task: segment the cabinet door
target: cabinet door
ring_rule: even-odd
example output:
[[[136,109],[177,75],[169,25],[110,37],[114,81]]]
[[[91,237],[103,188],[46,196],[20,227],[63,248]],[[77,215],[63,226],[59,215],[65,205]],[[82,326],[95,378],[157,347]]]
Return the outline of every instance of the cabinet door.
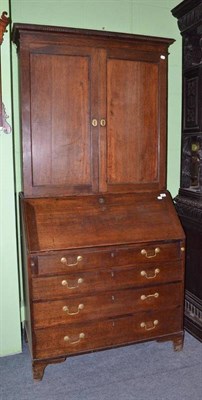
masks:
[[[94,108],[97,103],[94,99],[97,95],[97,51],[91,48],[83,47],[49,45],[35,46],[23,56],[22,73],[22,116],[24,169],[23,173],[24,179],[24,191],[26,195],[39,196],[63,195],[96,192],[98,179],[98,135],[96,135],[98,127],[92,127],[91,121],[97,112]]]
[[[166,72],[167,64],[166,57],[161,58],[159,53],[138,51],[125,49],[111,49],[106,52],[106,66],[103,59],[103,69],[105,69],[106,82],[104,85],[106,92],[102,91],[102,102],[104,105],[107,98],[105,110],[103,106],[101,117],[105,116],[106,120],[106,127],[100,127],[102,147],[100,146],[102,151],[101,156],[100,169],[102,172],[100,179],[100,186],[101,190],[110,192],[119,191],[153,190],[165,187],[165,170],[166,150],[165,146],[166,128]],[[104,138],[105,136],[106,144],[104,148]]]

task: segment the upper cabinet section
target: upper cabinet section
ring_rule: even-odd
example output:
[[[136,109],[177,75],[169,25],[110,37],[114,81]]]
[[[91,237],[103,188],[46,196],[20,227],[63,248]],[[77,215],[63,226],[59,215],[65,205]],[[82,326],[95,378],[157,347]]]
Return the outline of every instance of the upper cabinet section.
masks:
[[[22,140],[23,148],[23,185],[24,195],[28,197],[54,196],[108,192],[123,192],[156,190],[165,188],[166,170],[166,127],[167,67],[168,47],[174,40],[168,39],[104,32],[22,24],[15,24],[13,31],[13,41],[17,44],[19,53]]]

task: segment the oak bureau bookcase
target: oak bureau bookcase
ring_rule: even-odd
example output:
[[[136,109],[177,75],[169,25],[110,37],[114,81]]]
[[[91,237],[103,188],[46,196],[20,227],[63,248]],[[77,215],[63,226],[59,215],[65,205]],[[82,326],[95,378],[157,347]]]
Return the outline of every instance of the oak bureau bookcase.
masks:
[[[21,199],[24,258],[24,282],[26,305],[25,329],[33,361],[33,375],[35,379],[42,379],[46,365],[63,361],[71,355],[150,340],[172,341],[175,350],[181,350],[183,343],[184,262],[184,235],[170,195],[166,188],[166,146],[167,70],[168,48],[174,40],[162,38],[58,27],[23,24],[15,24],[13,30],[13,41],[17,44],[19,59],[22,144],[22,169],[23,191]]]

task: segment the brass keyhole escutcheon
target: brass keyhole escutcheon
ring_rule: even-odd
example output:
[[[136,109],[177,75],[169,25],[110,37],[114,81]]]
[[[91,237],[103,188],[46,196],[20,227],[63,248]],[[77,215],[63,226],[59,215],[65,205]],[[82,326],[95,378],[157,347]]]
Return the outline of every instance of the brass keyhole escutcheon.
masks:
[[[104,204],[105,203],[105,199],[102,197],[100,197],[98,201],[99,201],[99,204]]]

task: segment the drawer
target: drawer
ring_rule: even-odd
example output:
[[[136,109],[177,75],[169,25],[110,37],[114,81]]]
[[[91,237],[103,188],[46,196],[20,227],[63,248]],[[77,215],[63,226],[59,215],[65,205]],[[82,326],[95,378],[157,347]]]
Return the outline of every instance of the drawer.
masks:
[[[39,277],[37,276],[32,278],[32,292],[33,300],[49,300],[75,296],[80,296],[84,294],[90,294],[101,291],[110,290],[116,290],[124,288],[134,287],[147,286],[169,282],[181,281],[183,278],[183,270],[181,262],[175,262],[171,263],[140,264],[135,267],[128,269],[110,268],[107,270],[97,270],[86,272],[74,273],[56,276]]]
[[[130,246],[107,248],[104,250],[96,249],[98,250],[83,250],[59,252],[55,254],[44,255],[32,260],[32,264],[36,266],[32,269],[34,274],[44,275],[51,274],[88,270],[99,268],[104,268],[134,265],[138,263],[152,263],[155,259],[155,262],[177,260],[181,258],[180,242],[174,242],[170,243],[163,243],[143,244],[134,246]]]
[[[67,298],[60,300],[45,302],[38,302],[33,304],[34,327],[36,328],[48,327],[56,325],[69,323],[73,324],[92,320],[101,319],[129,314],[133,314],[142,311],[155,310],[159,310],[180,305],[182,301],[182,284],[178,283],[159,286],[153,286],[148,288],[134,289],[130,289],[118,291],[112,291],[93,296],[71,298]]]
[[[174,333],[182,332],[182,323],[183,313],[181,307],[171,309],[165,309],[160,311],[148,312],[144,312],[130,316],[119,318],[115,318],[103,321],[93,321],[85,324],[69,325],[39,329],[34,332],[34,338],[35,346],[33,358],[48,358],[62,355],[67,356],[73,354],[102,349],[152,339],[156,339]]]

